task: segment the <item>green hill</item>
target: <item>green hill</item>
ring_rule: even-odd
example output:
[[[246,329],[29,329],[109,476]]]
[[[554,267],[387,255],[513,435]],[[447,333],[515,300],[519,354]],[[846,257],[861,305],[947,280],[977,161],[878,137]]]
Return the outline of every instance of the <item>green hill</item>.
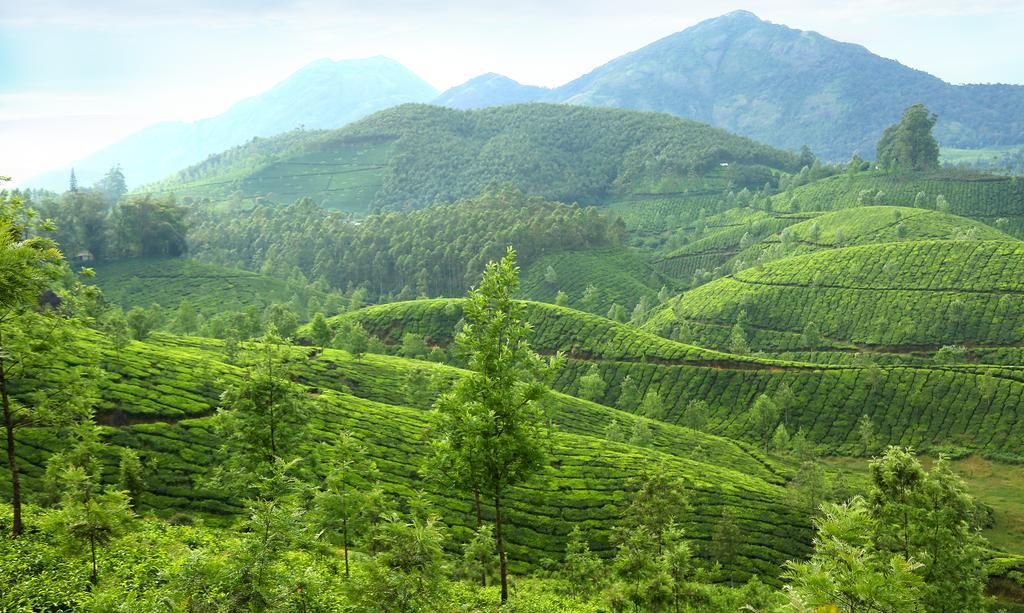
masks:
[[[611,407],[618,403],[622,379],[630,375],[643,395],[649,390],[657,391],[665,404],[664,421],[679,424],[689,401],[700,399],[709,404],[708,427],[714,433],[746,440],[754,438],[746,413],[760,393],[773,394],[785,383],[797,397],[785,420],[791,433],[802,427],[812,439],[839,453],[856,451],[859,439],[855,428],[857,419],[867,413],[875,423],[882,443],[913,445],[920,449],[941,449],[949,445],[1013,456],[1019,455],[1024,438],[1024,426],[1016,419],[1016,408],[1024,397],[1024,369],[1013,367],[959,365],[950,367],[854,364],[826,365],[723,354],[664,339],[596,316],[546,304],[528,303],[527,315],[534,328],[534,347],[546,354],[558,349],[565,351],[568,363],[555,382],[557,390],[575,394],[580,379],[595,363],[608,387],[602,401]],[[387,344],[396,344],[406,331],[424,335],[429,343],[448,347],[460,314],[458,301],[432,300],[380,305],[340,316],[338,320],[356,320]],[[638,406],[625,406],[625,410],[636,411]]]
[[[812,349],[821,347],[854,345],[884,351],[923,349],[955,344],[974,346],[1013,346],[1024,341],[1024,330],[1018,316],[1024,306],[1024,244],[1017,241],[922,241],[849,247],[784,259],[756,268],[747,269],[687,292],[653,317],[648,327],[666,326],[677,316],[690,323],[699,342],[715,347],[726,347],[733,326],[741,319],[753,349]],[[811,325],[817,332],[804,334]]]
[[[705,125],[661,114],[552,105],[530,104],[465,111],[422,105],[405,105],[386,110],[339,130],[288,136],[292,144],[283,148],[272,138],[227,151],[149,188],[183,197],[224,199],[233,194],[285,203],[304,195],[331,207],[363,214],[371,209],[417,207],[477,195],[493,182],[513,182],[528,193],[566,202],[596,203],[649,188],[652,182],[717,170],[722,163],[748,167],[794,171],[798,163],[796,156]]]
[[[981,221],[1019,237],[1024,235],[1024,179],[953,170],[941,170],[924,173],[890,174],[872,171],[834,176],[789,190],[773,197],[773,208],[778,211],[821,211],[876,204],[935,209],[938,196],[943,196],[950,206],[947,212]]]
[[[656,260],[655,266],[660,272],[685,280],[699,271],[707,273],[729,273],[770,261],[820,250],[877,243],[925,240],[1017,240],[1007,234],[977,221],[934,210],[887,206],[863,206],[821,214],[799,213],[782,214],[754,211],[728,225],[714,227],[714,218],[710,218],[704,236]]]
[[[777,469],[757,452],[734,441],[651,421],[653,435],[650,448],[609,442],[602,435],[613,419],[628,427],[641,418],[556,393],[548,402],[557,432],[552,440],[552,465],[509,497],[507,540],[515,569],[526,570],[544,557],[559,559],[564,551],[565,537],[574,525],[586,528],[597,551],[609,552],[608,533],[624,511],[625,480],[655,461],[684,478],[692,491],[694,508],[686,523],[687,534],[701,548],[707,543],[724,504],[737,508],[744,536],[736,564],[725,571],[739,580],[754,572],[775,578],[783,560],[806,553],[810,535],[806,517],[787,503]],[[163,514],[181,512],[220,515],[240,510],[234,501],[202,487],[201,481],[220,442],[212,431],[210,419],[224,387],[241,378],[243,370],[224,361],[217,341],[157,335],[151,344],[134,342],[118,352],[96,335],[88,333],[80,342],[99,348],[109,378],[101,383],[102,400],[98,414],[106,438],[115,445],[106,459],[113,464],[116,446],[133,446],[161,468],[147,482],[143,502]],[[355,361],[343,351],[292,348],[289,366],[319,405],[312,425],[320,440],[347,429],[365,444],[381,470],[386,490],[406,495],[421,487],[458,535],[466,537],[473,523],[471,498],[422,480],[418,474],[425,455],[426,406],[406,406],[402,389],[412,369],[424,369],[445,380],[461,375],[455,368],[372,354]],[[45,458],[59,443],[46,429],[21,430],[21,459],[30,484],[38,483]],[[74,360],[74,347],[68,347],[67,360]]]
[[[702,220],[685,229],[692,238],[690,242],[657,258],[654,263],[656,270],[672,278],[700,283],[724,267],[731,270],[727,265],[734,261],[741,267],[747,260],[738,257],[739,253],[753,244],[805,219],[808,215],[790,214],[775,214],[747,208],[735,208]]]
[[[528,299],[554,303],[558,291],[566,292],[569,306],[605,315],[613,304],[618,304],[629,311],[645,296],[652,305],[657,303],[659,290],[664,286],[672,287],[672,282],[656,272],[643,255],[623,249],[567,251],[543,257],[530,265],[522,274],[522,295]],[[585,291],[591,285],[597,289],[596,297],[588,303],[583,300]],[[554,282],[548,279],[548,267],[554,272]]]
[[[129,259],[112,262],[99,262],[92,266],[96,273],[93,281],[107,299],[127,310],[135,306],[148,307],[154,303],[172,309],[184,300],[189,301],[200,315],[209,316],[222,312],[226,309],[239,310],[249,306],[263,308],[273,303],[287,303],[298,295],[304,304],[314,292],[306,287],[292,287],[285,281],[251,272],[202,263],[184,258],[164,259]]]

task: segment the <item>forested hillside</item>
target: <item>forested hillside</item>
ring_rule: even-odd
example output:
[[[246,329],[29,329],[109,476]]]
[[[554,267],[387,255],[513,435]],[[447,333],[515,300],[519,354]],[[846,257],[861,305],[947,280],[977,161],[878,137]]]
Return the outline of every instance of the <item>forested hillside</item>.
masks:
[[[650,190],[667,181],[703,174],[727,164],[759,169],[750,188],[759,189],[774,170],[799,171],[797,156],[698,123],[660,114],[551,105],[534,104],[466,111],[419,105],[405,105],[384,111],[341,130],[303,134],[297,147],[272,139],[224,153],[151,187],[181,197],[224,199],[237,192],[248,198],[262,197],[281,204],[305,196],[329,207],[361,213],[378,208],[396,209],[415,208],[477,195],[491,182],[512,182],[528,193],[566,202],[601,203],[616,195]]]

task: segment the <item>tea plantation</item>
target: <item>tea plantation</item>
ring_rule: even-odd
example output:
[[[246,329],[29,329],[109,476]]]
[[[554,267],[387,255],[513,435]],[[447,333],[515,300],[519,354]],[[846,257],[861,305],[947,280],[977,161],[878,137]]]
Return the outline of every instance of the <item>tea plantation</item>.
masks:
[[[511,495],[508,506],[508,546],[516,569],[525,569],[545,557],[560,559],[569,530],[577,525],[588,530],[595,550],[609,554],[608,532],[622,514],[626,479],[655,462],[683,478],[692,492],[694,508],[687,521],[687,534],[700,549],[709,538],[724,505],[737,508],[744,536],[737,563],[725,573],[741,580],[753,573],[776,577],[782,560],[804,554],[809,540],[808,522],[799,510],[790,506],[781,487],[781,469],[749,446],[707,434],[657,422],[558,394],[551,401],[555,432],[551,444],[553,456],[550,468]],[[242,375],[241,369],[222,360],[217,341],[156,335],[152,344],[133,342],[118,352],[92,333],[80,341],[103,349],[102,363],[111,376],[102,384],[98,420],[111,444],[135,448],[161,468],[147,484],[144,503],[167,514],[186,512],[210,517],[239,510],[236,502],[201,485],[219,441],[211,428],[210,416],[219,403],[219,392]],[[449,488],[422,480],[419,469],[425,456],[426,406],[405,407],[399,391],[412,368],[421,368],[451,379],[461,371],[424,362],[372,355],[356,360],[342,351],[294,348],[287,364],[318,403],[313,425],[320,440],[348,430],[369,448],[389,491],[405,495],[424,488],[447,522],[464,535],[472,524],[472,497],[454,495]],[[45,429],[22,430],[21,460],[30,483],[39,480],[45,459],[57,442]],[[648,448],[609,442],[602,435],[613,420],[628,431],[638,419],[650,424],[652,435]],[[113,468],[113,448],[106,455]]]

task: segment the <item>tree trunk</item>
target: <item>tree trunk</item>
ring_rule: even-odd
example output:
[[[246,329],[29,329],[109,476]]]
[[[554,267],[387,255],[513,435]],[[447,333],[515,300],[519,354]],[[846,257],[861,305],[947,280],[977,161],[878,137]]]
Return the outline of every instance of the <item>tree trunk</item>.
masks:
[[[496,542],[499,558],[500,577],[501,585],[501,601],[503,605],[508,600],[507,576],[507,569],[506,558],[502,536],[501,501],[501,492],[500,488],[495,488],[495,497],[494,501],[495,509],[495,528]]]
[[[343,545],[344,553],[345,569],[345,573],[346,579],[350,577],[349,559],[348,550],[348,539],[347,520],[343,520]]]
[[[18,537],[23,531],[20,481],[15,452],[14,425],[7,385],[5,365],[3,360],[0,356],[0,398],[2,404],[6,437],[6,447],[8,464],[11,475],[12,493],[12,511],[13,515],[12,530],[12,537]]]
[[[98,582],[98,578],[96,558],[95,541],[95,537],[90,537],[90,544],[92,564],[92,573],[90,578],[90,582],[94,585]]]
[[[480,494],[478,489],[474,489],[474,497],[476,516],[476,525],[478,532],[482,526],[482,516]],[[487,587],[487,577],[485,563],[485,559],[482,553],[481,562],[481,587]]]

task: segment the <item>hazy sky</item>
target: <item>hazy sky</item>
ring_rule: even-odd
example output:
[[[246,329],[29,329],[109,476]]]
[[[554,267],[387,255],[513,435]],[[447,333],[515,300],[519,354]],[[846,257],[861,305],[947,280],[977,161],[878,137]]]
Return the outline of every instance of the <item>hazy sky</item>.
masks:
[[[0,0],[0,173],[24,179],[84,156],[152,122],[168,119],[192,120],[217,114],[239,99],[263,91],[305,64],[322,57],[338,59],[385,55],[396,59],[441,90],[481,73],[495,71],[526,83],[552,86],[561,84],[617,56],[706,19],[737,9],[751,10],[764,19],[866,46],[869,50],[953,82],[1000,82],[1024,84],[1024,0],[869,0],[845,1],[749,0],[745,2],[694,0],[526,0],[495,2],[488,0],[379,0],[356,2],[337,0]]]

